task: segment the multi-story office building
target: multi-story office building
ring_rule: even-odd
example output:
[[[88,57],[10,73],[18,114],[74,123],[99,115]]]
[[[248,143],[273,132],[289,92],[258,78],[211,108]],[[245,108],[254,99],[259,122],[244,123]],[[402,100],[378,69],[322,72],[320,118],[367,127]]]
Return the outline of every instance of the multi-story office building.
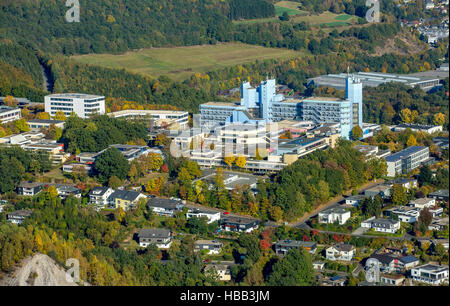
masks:
[[[103,96],[85,94],[69,93],[64,93],[60,94],[54,94],[45,96],[45,111],[49,113],[51,117],[55,116],[56,112],[61,111],[68,117],[73,112],[78,116],[82,118],[87,118],[91,115],[96,114],[105,114],[105,97]]]
[[[108,112],[108,116],[115,118],[122,118],[134,120],[137,119],[148,119],[149,124],[151,120],[151,124],[150,129],[154,127],[157,128],[162,128],[166,126],[171,129],[171,128],[184,130],[184,129],[188,128],[188,123],[189,119],[188,112],[184,111],[160,110],[125,110],[109,113]]]
[[[276,83],[274,79],[271,79],[261,82],[258,88],[254,88],[247,82],[241,84],[241,99],[240,103],[210,102],[200,105],[200,123],[202,127],[210,127],[238,122],[243,123],[256,123],[262,121],[266,123],[282,121],[287,119],[292,120],[308,120],[312,121],[316,124],[331,123],[340,123],[341,137],[349,139],[353,126],[358,125],[363,129],[362,116],[362,83],[357,79],[348,75],[346,81],[346,95],[345,99],[322,97],[313,97],[303,100],[287,98],[282,95],[276,93]]]
[[[385,158],[387,163],[387,175],[393,177],[399,174],[405,174],[419,167],[421,164],[429,159],[429,148],[424,146],[412,146],[399,152],[393,154]]]
[[[6,123],[8,122],[17,120],[21,118],[21,111],[19,108],[15,108],[3,105],[1,106],[0,107],[0,123]]]

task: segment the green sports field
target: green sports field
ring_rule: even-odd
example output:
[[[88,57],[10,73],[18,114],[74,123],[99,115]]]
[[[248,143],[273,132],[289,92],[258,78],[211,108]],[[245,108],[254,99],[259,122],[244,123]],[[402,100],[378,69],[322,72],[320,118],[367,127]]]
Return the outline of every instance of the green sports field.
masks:
[[[148,75],[153,77],[157,77],[161,75],[166,75],[174,80],[180,81],[185,79],[195,73],[202,73],[224,67],[253,62],[257,60],[276,59],[286,59],[296,57],[302,55],[302,52],[284,49],[272,48],[267,48],[259,46],[236,43],[169,48],[158,48],[144,49],[126,53],[121,55],[105,54],[91,54],[71,57],[78,62],[112,68],[125,69],[132,72]]]

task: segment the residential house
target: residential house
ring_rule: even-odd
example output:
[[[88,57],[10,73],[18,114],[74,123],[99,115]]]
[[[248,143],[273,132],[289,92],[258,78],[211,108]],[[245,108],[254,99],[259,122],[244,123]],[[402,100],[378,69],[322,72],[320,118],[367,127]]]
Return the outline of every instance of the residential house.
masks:
[[[447,202],[449,201],[449,190],[447,189],[442,189],[428,194],[428,197],[432,198],[438,201],[442,201]]]
[[[378,195],[383,199],[388,198],[391,196],[391,186],[389,185],[381,184],[383,185],[378,185],[367,189],[364,191],[364,195],[365,195],[368,197],[372,197],[372,198]]]
[[[41,192],[45,185],[44,183],[36,182],[21,182],[17,189],[19,195],[29,196],[33,196]]]
[[[340,226],[346,223],[347,221],[351,216],[351,212],[345,209],[341,208],[330,208],[319,212],[318,217],[319,223],[333,223],[337,222]]]
[[[380,264],[380,270],[381,272],[390,273],[396,271],[398,268],[398,258],[392,256],[387,254],[374,254],[369,257],[369,259],[376,259]]]
[[[382,274],[380,278],[380,281],[381,285],[395,286],[399,286],[403,284],[405,280],[405,278],[403,275],[395,274]]]
[[[445,228],[449,226],[449,219],[448,217],[446,218],[436,219],[432,221],[432,222],[428,227],[428,229],[432,230],[441,231],[445,229]]]
[[[400,221],[398,221],[390,219],[383,219],[381,218],[375,219],[375,217],[371,217],[365,221],[361,222],[361,227],[366,228],[372,228],[376,231],[379,232],[392,233],[396,233],[400,228]]]
[[[417,198],[419,199],[411,200],[408,205],[422,209],[426,207],[427,208],[433,207],[437,204],[436,203],[435,199],[431,198]]]
[[[206,217],[208,220],[207,224],[210,224],[214,222],[219,222],[221,218],[221,216],[220,212],[212,210],[210,210],[202,208],[192,208],[194,209],[189,209],[189,210],[186,215],[187,220],[188,219],[192,217],[198,217],[196,218]]]
[[[231,279],[231,264],[228,264],[224,263],[220,264],[214,263],[216,264],[210,264],[206,265],[205,270],[204,268],[205,273],[217,273],[220,281],[230,281]]]
[[[114,189],[107,187],[94,187],[88,194],[90,202],[99,208],[103,208],[105,207],[109,204],[108,200],[110,196],[114,193]]]
[[[313,268],[316,270],[323,270],[325,267],[325,263],[323,262],[313,262]]]
[[[396,215],[397,216],[399,221],[409,223],[413,223],[417,221],[420,214],[421,209],[416,207],[398,206],[396,207],[395,207],[385,211],[385,214],[388,216]]]
[[[326,249],[326,259],[334,261],[336,260],[345,261],[351,261],[355,253],[355,249],[353,245],[342,243],[341,243],[330,247]]]
[[[55,187],[58,193],[58,196],[64,199],[71,195],[78,198],[81,198],[81,189],[77,188],[76,186],[63,184],[54,184]]]
[[[259,221],[260,220],[241,217],[233,216],[229,216],[227,215],[221,219],[221,228],[225,231],[247,232],[251,232],[256,229],[257,229],[259,225]]]
[[[219,241],[215,240],[198,240],[194,243],[194,247],[196,251],[207,250],[209,255],[210,254],[218,254],[222,251],[223,243]]]
[[[155,244],[159,249],[167,249],[171,247],[172,241],[172,234],[170,230],[164,229],[156,229],[151,228],[147,229],[141,229],[138,235],[139,243],[140,247],[146,247],[151,244]]]
[[[317,246],[315,242],[306,241],[288,240],[282,240],[274,244],[274,249],[276,254],[281,256],[285,256],[291,249],[300,248],[302,247],[312,254],[314,254],[317,248]]]
[[[361,204],[364,199],[368,197],[364,195],[353,195],[355,196],[350,196],[345,199],[345,204],[354,206],[356,207]]]
[[[185,204],[180,201],[172,199],[169,199],[157,197],[150,197],[147,206],[152,209],[155,214],[162,216],[174,216],[176,212],[178,212],[182,210]]]
[[[398,178],[389,181],[384,184],[388,185],[392,185],[391,186],[398,184],[396,185],[400,185],[408,190],[414,188],[418,188],[418,182],[416,179],[404,178]]]
[[[433,245],[434,249],[438,244],[441,244],[448,252],[449,248],[449,240],[447,239],[434,239],[433,241]]]
[[[414,281],[421,282],[433,285],[438,285],[449,282],[449,271],[448,266],[444,266],[435,264],[424,264],[426,265],[419,266],[411,269],[411,277]]]
[[[346,281],[346,277],[338,275],[330,277],[328,277],[324,278],[321,283],[322,286],[344,286],[344,285]]]
[[[31,131],[39,131],[44,128],[47,129],[51,127],[53,125],[58,128],[63,129],[65,125],[65,121],[57,120],[52,120],[34,119],[30,119],[32,120],[27,120],[27,122],[29,126]]]
[[[32,212],[31,210],[19,210],[7,214],[7,220],[12,223],[20,225],[25,219],[31,216]]]
[[[410,255],[399,258],[399,265],[398,265],[401,270],[409,270],[413,268],[414,267],[418,266],[420,262],[419,259],[414,256]]]
[[[141,199],[147,199],[147,197],[143,194],[137,191],[117,190],[112,193],[108,199],[109,203],[109,205],[115,208],[121,208],[125,211],[132,209],[138,204]]]

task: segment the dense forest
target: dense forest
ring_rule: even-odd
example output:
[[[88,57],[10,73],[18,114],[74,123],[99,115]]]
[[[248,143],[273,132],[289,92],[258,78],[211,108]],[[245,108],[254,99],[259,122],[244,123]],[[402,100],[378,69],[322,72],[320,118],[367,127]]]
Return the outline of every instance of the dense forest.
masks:
[[[82,119],[73,114],[67,119],[64,131],[60,140],[65,145],[66,151],[71,153],[90,152],[98,152],[113,144],[124,144],[131,141],[140,139],[145,142],[147,135],[144,125],[127,121],[122,119],[111,118],[105,115],[97,116],[91,119]]]
[[[229,0],[229,11],[228,15],[230,19],[236,20],[243,19],[249,19],[260,18],[271,17],[275,15],[275,9],[274,5],[265,0]]]

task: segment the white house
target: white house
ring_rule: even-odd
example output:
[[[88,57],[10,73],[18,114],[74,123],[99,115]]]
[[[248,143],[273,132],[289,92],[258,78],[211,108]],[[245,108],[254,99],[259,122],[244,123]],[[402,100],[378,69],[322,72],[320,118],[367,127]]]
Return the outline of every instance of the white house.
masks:
[[[114,189],[107,187],[94,187],[88,194],[90,202],[91,203],[95,205],[97,207],[102,208],[108,205],[108,199],[110,196],[114,191]]]
[[[221,217],[221,216],[220,212],[211,210],[203,209],[204,208],[200,209],[194,208],[196,209],[191,209],[187,212],[186,217],[188,219],[192,217],[198,217],[196,218],[206,217],[208,220],[208,224],[218,221],[220,221]]]
[[[318,216],[319,220],[319,223],[332,223],[337,222],[341,225],[345,224],[347,221],[351,216],[351,212],[342,208],[331,208],[318,213],[320,214]]]
[[[138,235],[139,243],[140,247],[146,247],[151,244],[155,244],[159,249],[167,249],[171,247],[172,241],[172,235],[170,230],[164,229],[141,229]]]
[[[361,227],[366,228],[372,228],[376,231],[379,232],[392,233],[396,233],[400,228],[400,221],[396,221],[391,219],[386,219],[378,218],[380,219],[375,219],[375,217],[372,217],[362,222],[361,223]]]
[[[422,209],[426,207],[428,208],[433,207],[436,205],[436,200],[432,198],[420,198],[418,199],[417,199],[410,201],[408,205]]]
[[[224,281],[230,281],[231,279],[231,264],[227,264],[223,263],[221,264],[212,264],[206,265],[205,269],[205,273],[214,273],[213,271],[218,274],[219,278],[219,280]]]
[[[194,243],[194,248],[196,251],[207,250],[208,250],[208,254],[218,254],[221,252],[223,245],[224,244],[219,241],[215,240],[199,240]]]
[[[87,118],[93,114],[106,114],[105,103],[105,97],[96,95],[85,94],[71,93],[62,93],[60,94],[53,94],[45,96],[45,112],[49,113],[51,117],[55,116],[56,112],[61,111],[68,117],[73,111],[79,118]]]
[[[174,216],[176,212],[178,212],[182,210],[185,204],[178,200],[170,199],[155,197],[151,197],[146,205],[151,209],[157,214],[161,216]]]
[[[419,208],[413,207],[398,206],[386,211],[391,215],[393,214],[398,216],[398,220],[402,222],[411,223],[413,223],[417,221],[421,211]]]
[[[444,283],[448,283],[449,279],[449,271],[448,266],[443,266],[435,264],[426,264],[421,266],[417,267],[411,269],[411,278],[415,281],[422,282],[433,285],[439,285]]]
[[[7,214],[7,220],[12,223],[20,225],[25,219],[31,216],[32,212],[31,210],[19,210]]]
[[[353,245],[341,243],[330,247],[326,249],[326,259],[334,261],[336,260],[345,261],[351,261],[355,253],[355,249]]]

